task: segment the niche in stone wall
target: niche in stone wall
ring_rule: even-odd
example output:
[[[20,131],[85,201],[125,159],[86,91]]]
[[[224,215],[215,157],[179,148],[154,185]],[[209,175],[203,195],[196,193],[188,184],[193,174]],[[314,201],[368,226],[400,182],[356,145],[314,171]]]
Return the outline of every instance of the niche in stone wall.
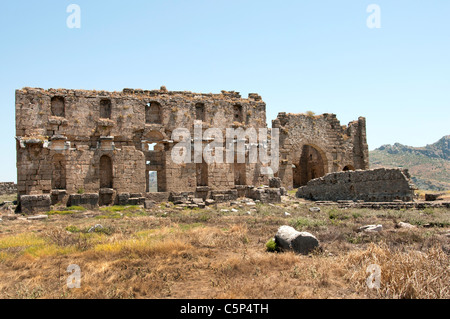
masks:
[[[107,99],[102,99],[100,102],[100,118],[107,119],[111,119],[111,100]]]
[[[145,114],[146,124],[162,124],[162,122],[161,105],[157,102],[151,102],[146,104]]]
[[[234,105],[233,110],[234,110],[233,121],[236,122],[242,123],[243,121],[243,109],[241,105]]]
[[[205,105],[202,103],[197,103],[195,106],[195,119],[204,122],[206,121],[205,116]]]
[[[52,116],[65,117],[65,99],[62,97],[56,96],[51,99],[51,110]]]

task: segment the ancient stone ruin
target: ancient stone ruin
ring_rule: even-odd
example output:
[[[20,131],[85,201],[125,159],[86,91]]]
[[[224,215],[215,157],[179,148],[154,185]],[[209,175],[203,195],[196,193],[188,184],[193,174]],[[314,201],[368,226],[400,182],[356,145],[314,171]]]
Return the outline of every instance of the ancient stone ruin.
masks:
[[[412,202],[414,199],[414,193],[415,187],[410,180],[410,176],[407,170],[395,169],[383,169],[350,171],[330,173],[323,177],[309,181],[306,186],[300,187],[297,191],[296,196],[302,198],[318,201],[341,201],[345,200],[352,201],[379,202],[388,202],[397,201]]]
[[[160,201],[194,199],[212,202],[248,197],[263,201],[278,201],[284,190],[305,185],[312,179],[323,176],[327,173],[358,169],[368,169],[368,154],[365,119],[361,118],[342,127],[334,114],[313,115],[280,113],[271,126],[280,130],[280,145],[279,170],[273,175],[280,180],[269,185],[270,175],[261,173],[262,163],[208,163],[204,161],[179,164],[174,162],[171,156],[172,150],[180,139],[172,136],[176,128],[186,128],[193,133],[194,124],[201,124],[203,129],[218,128],[225,133],[226,128],[266,129],[266,105],[258,94],[249,94],[248,98],[242,98],[240,93],[224,91],[218,94],[169,91],[164,87],[159,90],[143,90],[125,89],[121,92],[26,88],[16,91],[17,186],[21,212],[30,213],[47,210],[54,204],[95,207],[99,205],[128,204],[143,204],[147,201]],[[197,142],[204,146],[211,142],[205,138]]]
[[[284,187],[291,189],[306,185],[310,180],[321,177],[329,173],[359,169],[365,170],[369,168],[369,162],[368,145],[366,139],[366,125],[365,118],[361,117],[347,126],[341,126],[335,114],[312,115],[279,113],[277,118],[272,123],[272,128],[280,128],[280,167],[278,175],[281,179]]]

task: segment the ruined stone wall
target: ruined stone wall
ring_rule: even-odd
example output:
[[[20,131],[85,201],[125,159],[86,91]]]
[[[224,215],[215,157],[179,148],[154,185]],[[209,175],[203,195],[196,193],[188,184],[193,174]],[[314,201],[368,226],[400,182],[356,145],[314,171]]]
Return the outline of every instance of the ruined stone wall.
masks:
[[[16,91],[16,124],[18,191],[20,195],[52,194],[65,203],[70,194],[95,193],[112,194],[108,189],[113,189],[112,197],[123,192],[130,193],[146,193],[149,189],[148,172],[157,171],[159,192],[195,192],[199,185],[196,163],[189,163],[180,165],[172,162],[171,155],[172,148],[176,144],[172,138],[172,132],[177,128],[185,128],[191,131],[193,137],[194,123],[201,123],[204,130],[211,127],[221,128],[224,138],[226,128],[251,127],[256,129],[266,127],[265,104],[259,95],[250,93],[248,99],[242,98],[239,93],[223,91],[219,94],[168,91],[164,87],[154,91],[126,89],[120,92],[27,88]],[[235,187],[234,164],[215,164],[207,167],[205,176],[209,190],[226,190]],[[204,139],[203,146],[209,142]]]
[[[309,181],[307,185],[299,188],[296,195],[297,197],[304,198],[311,200],[326,201],[351,200],[356,201],[360,200],[370,202],[388,202],[396,200],[401,200],[406,202],[414,200],[414,185],[411,183],[409,174],[407,170],[393,169],[382,169],[373,170],[337,172],[328,174],[326,176]]]
[[[188,192],[200,197],[232,198],[246,193],[251,186],[267,185],[269,176],[261,174],[261,164],[235,163],[211,164],[193,162],[181,164],[174,163],[171,156],[173,148],[181,140],[172,133],[180,127],[190,131],[193,144],[195,143],[194,126],[201,123],[203,131],[209,128],[218,128],[226,139],[226,129],[266,128],[266,105],[258,94],[251,93],[247,98],[242,98],[240,93],[224,91],[218,94],[171,91],[162,86],[160,90],[143,90],[125,89],[121,92],[26,88],[16,91],[16,121],[18,192],[20,196],[30,195],[39,197],[27,199],[27,203],[44,202],[39,195],[48,195],[52,203],[65,203],[84,200],[81,194],[85,194],[86,202],[94,202],[97,197],[100,205],[109,204],[127,197],[134,200],[145,199],[150,191],[149,173],[156,172],[158,192],[166,194],[172,192]],[[276,174],[281,180],[282,186],[289,189],[306,184],[308,180],[336,171],[368,168],[368,153],[365,118],[361,118],[342,127],[334,114],[325,114],[318,116],[280,113],[272,126],[280,129],[280,171]],[[212,141],[204,136],[200,143],[204,147]]]
[[[334,114],[312,115],[279,113],[278,117],[272,123],[272,128],[280,128],[280,169],[278,175],[282,181],[282,185],[288,189],[296,188],[306,184],[309,180],[320,177],[328,173],[346,170],[369,169],[368,158],[368,147],[366,139],[366,120],[362,117],[346,126],[342,126]]]
[[[0,185],[0,195],[5,195],[16,194],[17,192],[17,186],[15,183],[11,182],[1,182]]]

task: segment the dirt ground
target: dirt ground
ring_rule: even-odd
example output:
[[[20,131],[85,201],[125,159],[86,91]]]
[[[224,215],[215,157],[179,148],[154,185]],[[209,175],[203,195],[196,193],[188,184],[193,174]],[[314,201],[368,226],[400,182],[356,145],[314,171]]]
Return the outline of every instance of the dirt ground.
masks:
[[[314,203],[285,196],[281,204],[258,204],[254,207],[241,204],[231,206],[227,203],[204,209],[181,209],[165,203],[148,210],[135,206],[102,208],[96,211],[87,211],[82,208],[58,209],[47,213],[48,219],[31,221],[21,216],[15,220],[5,219],[5,210],[0,223],[0,298],[165,298],[209,299],[238,298],[243,299],[352,298],[450,298],[450,210],[442,208],[418,210],[390,210],[342,209],[331,206],[320,206],[321,212],[309,212]],[[286,252],[267,252],[266,244],[282,225],[290,225],[300,231],[310,232],[318,238],[321,244],[321,248],[307,256]],[[67,280],[74,274],[67,271],[70,265],[78,265],[80,272],[80,288],[69,289]],[[376,265],[380,271],[379,288],[370,288],[367,282],[372,273],[368,269],[369,265]],[[359,232],[359,227],[369,224],[383,225],[383,231],[375,233]],[[414,228],[398,228],[398,222],[410,223]]]

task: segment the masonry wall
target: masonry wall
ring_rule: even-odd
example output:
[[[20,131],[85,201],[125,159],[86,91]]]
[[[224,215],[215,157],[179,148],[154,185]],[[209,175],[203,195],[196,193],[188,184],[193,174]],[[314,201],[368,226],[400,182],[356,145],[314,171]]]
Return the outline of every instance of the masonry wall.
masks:
[[[16,194],[17,192],[17,186],[15,183],[11,182],[1,182],[0,185],[0,195],[5,195]]]
[[[360,200],[370,202],[389,202],[394,200],[413,201],[415,186],[411,183],[409,174],[407,170],[393,169],[377,169],[374,170],[338,172],[327,174],[326,176],[309,181],[307,185],[299,188],[296,194],[297,197],[304,198],[311,200],[329,201],[348,200]]]
[[[280,169],[277,175],[282,181],[282,185],[288,189],[296,188],[305,185],[309,180],[323,176],[328,173],[346,170],[369,169],[368,152],[368,145],[366,139],[366,123],[365,118],[361,117],[356,121],[350,123],[346,126],[342,126],[334,114],[312,115],[279,113],[278,117],[272,123],[272,127],[280,129]]]
[[[194,126],[201,124],[203,132],[209,128],[219,128],[225,138],[227,129],[266,128],[266,105],[258,94],[252,93],[243,99],[237,91],[223,91],[219,94],[170,91],[162,86],[160,90],[125,89],[120,92],[27,88],[16,91],[16,122],[18,195],[50,195],[52,202],[66,202],[72,194],[100,194],[99,204],[109,203],[122,193],[135,194],[139,199],[143,193],[150,193],[149,172],[156,172],[158,193],[191,192],[206,197],[212,195],[221,196],[220,191],[243,194],[248,187],[267,185],[269,176],[261,175],[261,164],[236,163],[198,164],[194,162],[182,164],[173,163],[171,155],[174,147],[180,140],[172,133],[178,128],[185,128],[194,136]],[[318,116],[280,113],[271,126],[280,129],[280,170],[276,173],[285,188],[290,189],[304,185],[311,179],[333,172],[368,168],[368,153],[365,118],[361,118],[342,127],[334,114],[325,114]],[[203,147],[212,141],[204,137],[200,142]]]
[[[28,88],[16,91],[16,124],[18,191],[20,195],[60,194],[68,194],[85,193],[97,193],[104,187],[113,189],[114,193],[144,193],[148,191],[148,172],[157,171],[159,192],[196,192],[198,185],[196,164],[190,163],[179,165],[172,162],[171,152],[176,142],[172,138],[172,132],[177,128],[187,128],[193,135],[194,123],[201,124],[204,130],[213,126],[222,129],[224,137],[226,128],[251,127],[256,129],[266,127],[265,104],[259,95],[250,93],[248,99],[242,98],[239,93],[223,91],[219,94],[167,91],[163,86],[159,91],[125,89],[121,92]],[[214,164],[207,167],[207,187],[211,190],[227,190],[235,187],[234,164]],[[111,169],[102,167],[102,163],[110,163]],[[153,149],[148,148],[151,144],[156,145]],[[204,139],[203,146],[209,142]],[[255,179],[248,178],[249,183]]]

